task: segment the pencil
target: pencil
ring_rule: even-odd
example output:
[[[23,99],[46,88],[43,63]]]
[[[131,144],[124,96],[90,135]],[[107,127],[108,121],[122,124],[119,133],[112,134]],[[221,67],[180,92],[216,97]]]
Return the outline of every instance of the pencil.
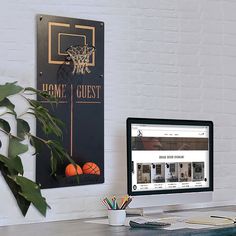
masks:
[[[132,200],[132,198],[129,198],[121,208],[122,209],[126,209],[128,205],[129,205]]]
[[[102,203],[106,208],[111,209],[107,202],[106,202],[103,198]]]
[[[128,200],[128,195],[125,195],[123,199],[122,203],[120,207],[121,210],[124,205]]]
[[[104,199],[110,207],[112,210],[113,208],[113,207],[108,198],[107,197]]]

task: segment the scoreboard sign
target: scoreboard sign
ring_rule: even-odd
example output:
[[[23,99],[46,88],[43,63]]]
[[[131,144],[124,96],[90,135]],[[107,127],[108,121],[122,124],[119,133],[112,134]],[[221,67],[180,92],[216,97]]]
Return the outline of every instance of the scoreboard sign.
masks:
[[[51,177],[50,160],[50,154],[47,149],[43,151],[44,153],[36,159],[36,181],[41,184],[41,188],[50,188],[89,184],[104,183],[104,22],[45,15],[37,15],[37,90],[46,91],[50,94],[58,98],[58,103],[53,107],[48,102],[40,100],[51,113],[64,122],[63,135],[62,143],[74,161],[81,167],[85,166],[93,168],[93,171],[84,173],[79,176],[79,183],[75,176],[69,176],[65,175],[65,169],[68,163],[58,161],[58,168],[56,177]],[[43,132],[37,124],[37,136],[43,136]]]

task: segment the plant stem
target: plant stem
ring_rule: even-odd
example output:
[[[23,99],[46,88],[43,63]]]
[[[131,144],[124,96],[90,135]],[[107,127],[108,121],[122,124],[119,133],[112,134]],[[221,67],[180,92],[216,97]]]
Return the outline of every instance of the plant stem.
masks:
[[[6,135],[10,136],[11,134],[0,128],[0,130],[1,132],[6,134]]]
[[[30,136],[35,138],[39,140],[44,143],[44,144],[48,146],[48,142],[50,141],[46,140],[45,140],[37,136],[32,135],[31,133],[28,133],[26,134],[29,138]]]

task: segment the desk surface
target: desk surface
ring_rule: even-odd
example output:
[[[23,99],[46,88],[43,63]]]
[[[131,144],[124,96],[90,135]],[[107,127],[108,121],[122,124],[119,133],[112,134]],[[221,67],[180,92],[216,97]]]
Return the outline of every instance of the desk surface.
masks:
[[[15,235],[20,236],[78,236],[82,235],[91,236],[113,236],[111,235],[120,236],[140,236],[146,235],[150,236],[155,235],[163,235],[167,236],[171,235],[180,236],[190,236],[188,235],[200,236],[204,235],[209,236],[223,236],[236,235],[236,226],[233,225],[225,227],[218,227],[203,229],[184,229],[172,231],[168,230],[160,229],[156,230],[152,229],[132,229],[129,227],[122,226],[120,227],[113,227],[108,225],[104,225],[91,223],[85,223],[84,220],[72,220],[68,221],[53,222],[45,223],[41,223],[21,225],[17,225],[0,227],[0,236],[11,236]],[[208,208],[209,210],[213,210],[236,211],[236,206],[228,206],[226,207],[220,207]],[[202,211],[199,208],[198,211]],[[206,208],[203,209],[206,211]]]

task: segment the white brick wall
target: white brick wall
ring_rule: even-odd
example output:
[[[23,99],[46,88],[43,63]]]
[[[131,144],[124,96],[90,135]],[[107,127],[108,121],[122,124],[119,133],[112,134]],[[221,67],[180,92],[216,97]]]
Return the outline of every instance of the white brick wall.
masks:
[[[215,124],[215,183],[214,200],[233,200],[236,193],[236,158],[236,34],[236,2],[232,0],[119,0],[69,0],[65,1],[49,0],[10,0],[1,2],[0,27],[0,77],[1,83],[18,80],[21,85],[36,86],[36,23],[35,16],[40,13],[86,19],[105,21],[105,184],[44,190],[43,192],[52,208],[48,211],[47,218],[42,218],[32,207],[25,218],[22,217],[8,188],[0,175],[0,225],[9,224],[77,218],[104,215],[105,211],[100,204],[100,197],[113,194],[120,195],[126,193],[126,167],[125,122],[127,116],[198,119],[212,119]],[[34,177],[34,164],[30,157],[23,157],[27,176]]]

